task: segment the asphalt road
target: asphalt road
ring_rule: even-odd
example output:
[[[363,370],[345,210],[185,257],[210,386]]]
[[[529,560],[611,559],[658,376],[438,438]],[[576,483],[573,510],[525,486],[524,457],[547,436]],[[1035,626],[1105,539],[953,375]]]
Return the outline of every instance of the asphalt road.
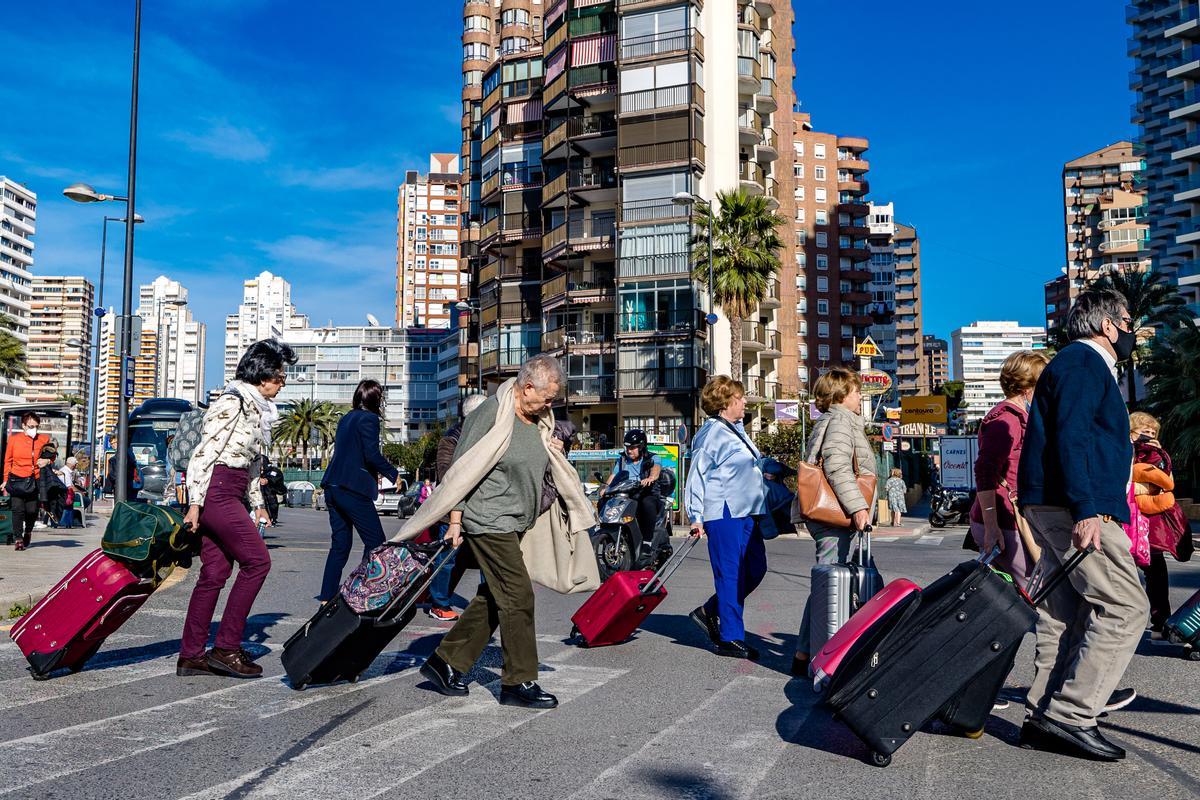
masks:
[[[984,738],[973,741],[936,730],[913,737],[886,770],[865,764],[866,748],[817,704],[809,684],[786,675],[812,558],[811,542],[790,540],[768,543],[771,573],[749,602],[747,625],[764,656],[758,665],[714,657],[685,615],[712,590],[705,548],[697,547],[670,584],[670,595],[633,642],[587,651],[564,642],[580,599],[539,590],[537,613],[543,685],[560,697],[560,708],[543,712],[500,706],[493,696],[498,690],[499,648],[490,647],[475,672],[469,698],[443,698],[424,685],[416,669],[447,626],[421,614],[359,682],[294,692],[283,678],[278,656],[282,643],[312,612],[328,530],[322,513],[287,510],[270,543],[275,564],[248,627],[267,677],[254,681],[174,676],[180,629],[194,575],[154,596],[81,673],[34,683],[11,643],[0,643],[0,798],[142,799],[283,797],[310,800],[381,797],[599,800],[603,798],[990,798],[1193,798],[1200,796],[1199,663],[1182,660],[1182,648],[1143,643],[1125,681],[1142,695],[1131,707],[1106,719],[1107,731],[1131,753],[1122,765],[1100,765],[1020,750],[1015,743],[1023,712],[1019,702],[991,717]],[[960,529],[940,535],[876,544],[876,557],[886,577],[906,576],[927,583],[963,559]],[[1176,601],[1200,588],[1200,566],[1171,564]],[[1028,637],[1007,691],[1018,699],[1029,681],[1032,637]]]

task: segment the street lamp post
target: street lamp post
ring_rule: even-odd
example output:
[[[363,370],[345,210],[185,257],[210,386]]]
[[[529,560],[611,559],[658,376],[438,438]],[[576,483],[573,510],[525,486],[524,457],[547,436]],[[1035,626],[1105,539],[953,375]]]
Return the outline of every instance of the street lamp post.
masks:
[[[482,362],[482,345],[481,328],[481,320],[480,320],[478,341],[477,344],[477,386],[480,393],[484,393]],[[469,313],[473,316],[480,311],[480,306],[472,304],[466,301],[460,301],[455,305],[455,309],[461,313]]]

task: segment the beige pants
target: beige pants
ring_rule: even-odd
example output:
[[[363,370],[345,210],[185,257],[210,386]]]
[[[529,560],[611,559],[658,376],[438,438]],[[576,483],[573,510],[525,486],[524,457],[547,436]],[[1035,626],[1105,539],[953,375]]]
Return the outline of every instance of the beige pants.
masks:
[[[1148,620],[1149,604],[1129,549],[1129,538],[1117,521],[1101,522],[1101,547],[1082,561],[1077,569],[1041,604],[1036,630],[1035,674],[1026,703],[1032,710],[1060,723],[1092,727],[1112,692],[1117,687],[1135,651]],[[1030,506],[1024,510],[1036,539],[1043,547],[1044,570],[1057,569],[1071,554],[1073,521],[1067,509],[1047,506]]]

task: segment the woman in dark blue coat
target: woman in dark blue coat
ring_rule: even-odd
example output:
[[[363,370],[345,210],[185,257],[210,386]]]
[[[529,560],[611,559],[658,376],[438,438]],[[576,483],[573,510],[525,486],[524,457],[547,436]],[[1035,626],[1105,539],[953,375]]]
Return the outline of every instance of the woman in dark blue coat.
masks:
[[[326,562],[319,600],[323,603],[337,596],[342,575],[352,547],[351,529],[356,530],[364,545],[364,558],[375,548],[383,544],[385,537],[374,502],[378,494],[378,477],[382,474],[394,482],[398,476],[397,469],[386,460],[379,448],[381,412],[384,390],[377,381],[368,379],[360,382],[353,396],[352,410],[340,419],[336,433],[333,457],[322,480],[331,527],[332,543]]]

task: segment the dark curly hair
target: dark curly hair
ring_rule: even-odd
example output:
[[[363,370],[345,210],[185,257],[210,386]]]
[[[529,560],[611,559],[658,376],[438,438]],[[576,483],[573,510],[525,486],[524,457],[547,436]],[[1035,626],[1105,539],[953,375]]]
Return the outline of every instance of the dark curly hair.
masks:
[[[298,359],[293,348],[273,338],[258,341],[250,345],[239,361],[235,375],[237,379],[256,386],[266,381],[285,376],[286,366],[295,364]]]

